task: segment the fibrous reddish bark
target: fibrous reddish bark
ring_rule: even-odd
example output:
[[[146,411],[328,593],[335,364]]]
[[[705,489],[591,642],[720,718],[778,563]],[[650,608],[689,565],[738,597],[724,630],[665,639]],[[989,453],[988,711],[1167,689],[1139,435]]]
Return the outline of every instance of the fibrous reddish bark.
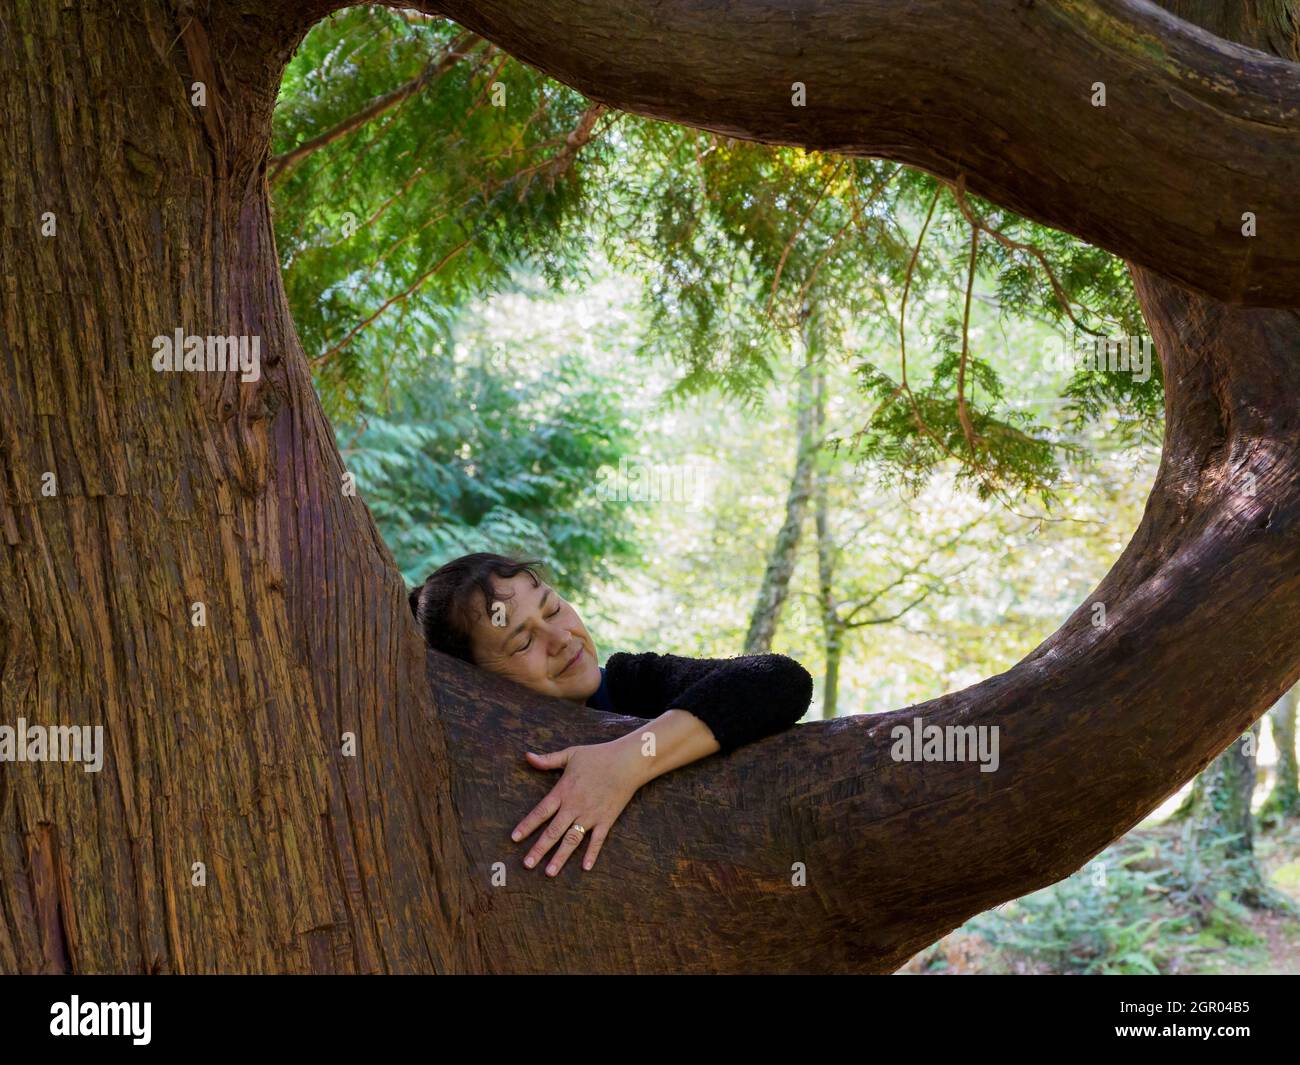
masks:
[[[271,108],[289,50],[334,3],[152,3],[126,13],[112,3],[20,6],[0,23],[0,262],[0,361],[12,386],[0,393],[0,719],[105,726],[110,754],[99,775],[69,764],[0,765],[0,971],[886,971],[975,912],[1066,876],[1139,819],[1246,729],[1300,675],[1300,414],[1300,317],[1294,309],[1245,309],[1222,302],[1288,304],[1300,288],[1297,230],[1297,69],[1210,38],[1136,0],[969,4],[926,0],[784,5],[659,3],[644,18],[623,6],[546,0],[445,4],[465,25],[608,103],[751,137],[886,155],[968,178],[969,188],[1161,270],[1133,273],[1165,366],[1166,455],[1141,526],[1116,568],[1058,632],[1007,674],[897,714],[814,723],[654,780],[625,811],[591,873],[571,862],[556,880],[523,869],[507,831],[549,786],[521,752],[613,737],[629,723],[537,697],[423,649],[397,572],[361,500],[343,491],[343,466],[286,310],[273,245],[265,177]],[[150,339],[180,327],[193,334],[259,334],[265,358],[260,380],[151,370]],[[998,726],[1001,768],[892,759],[889,728],[919,715],[928,723]],[[1103,79],[1128,102],[1107,128],[1126,165],[1107,167],[1095,116],[1053,114],[1081,78]],[[790,82],[805,62],[826,103],[794,114],[765,81]],[[1249,251],[1222,217],[1243,203],[1269,221]],[[964,49],[939,52],[923,35],[957,29]],[[193,81],[206,82],[207,107],[190,105]],[[206,603],[208,625],[190,625],[193,602]],[[58,236],[41,235],[44,211],[57,216]],[[40,494],[45,472],[57,474],[57,495]],[[192,886],[192,863],[202,861],[208,885]]]

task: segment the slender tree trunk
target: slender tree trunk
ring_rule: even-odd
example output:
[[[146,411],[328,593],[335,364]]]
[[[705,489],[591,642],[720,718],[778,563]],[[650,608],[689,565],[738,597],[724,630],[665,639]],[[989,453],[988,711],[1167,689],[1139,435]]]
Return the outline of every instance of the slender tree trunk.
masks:
[[[1269,714],[1272,735],[1277,752],[1277,762],[1274,784],[1260,811],[1261,821],[1270,822],[1282,821],[1300,815],[1300,788],[1297,781],[1296,722],[1297,703],[1300,698],[1300,689],[1292,688],[1272,709]]]
[[[805,359],[800,373],[796,407],[796,458],[787,498],[784,518],[771,550],[744,644],[744,653],[748,655],[770,652],[794,570],[811,488],[816,446],[813,429],[814,348],[810,341],[810,330],[805,320],[802,341]]]
[[[275,0],[133,4],[13,5],[0,22],[0,356],[9,384],[0,395],[0,721],[104,727],[103,771],[65,762],[0,762],[0,971],[886,972],[975,913],[1071,874],[1206,765],[1300,678],[1300,359],[1300,317],[1294,309],[1243,309],[1297,292],[1294,196],[1294,74],[1123,0],[990,4],[987,22],[959,3],[850,0],[796,16],[741,0],[725,10],[674,0],[647,13],[542,0],[447,5],[495,43],[587,88],[597,101],[755,138],[884,149],[970,175],[970,188],[1142,259],[1237,306],[1133,268],[1166,379],[1166,450],[1141,527],[1111,573],[1063,627],[1009,672],[899,713],[812,723],[652,781],[625,811],[590,873],[571,862],[555,880],[524,869],[508,831],[553,782],[524,764],[524,747],[598,742],[626,732],[634,721],[537,696],[423,648],[396,568],[345,471],[287,312],[270,225],[266,177],[271,110],[285,62],[309,25],[339,4]],[[1057,109],[1090,64],[1117,74],[1136,153],[1168,152],[1158,169],[1086,165],[1111,159],[1114,133],[1060,137]],[[1000,767],[894,760],[890,730],[918,716],[933,724],[1000,728]],[[261,376],[152,370],[153,338],[174,332],[260,338]],[[800,55],[826,93],[815,115],[765,97],[776,57]],[[1245,254],[1213,219],[1256,195],[1272,235]],[[969,34],[936,74],[915,45],[942,17]]]
[[[817,536],[819,601],[824,643],[823,719],[832,719],[837,716],[839,674],[846,629],[839,616],[839,605],[835,596],[835,565],[838,551],[831,522],[829,494],[829,470],[827,454],[819,448],[825,436],[826,376],[824,360],[818,359],[814,366],[814,413],[813,434],[818,446],[813,483],[815,521]]]
[[[1181,822],[1191,817],[1200,804],[1203,790],[1203,775],[1198,775],[1193,781],[1190,789],[1174,813],[1170,817],[1170,821]]]
[[[825,661],[823,691],[823,709],[822,718],[828,720],[836,718],[838,710],[838,681],[843,650],[843,627],[833,623],[825,635]]]

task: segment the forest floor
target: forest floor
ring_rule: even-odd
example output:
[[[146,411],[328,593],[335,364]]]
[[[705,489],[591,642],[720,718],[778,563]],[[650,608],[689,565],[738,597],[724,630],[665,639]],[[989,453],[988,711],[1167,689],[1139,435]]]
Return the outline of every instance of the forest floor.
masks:
[[[1226,948],[1202,959],[1189,972],[1236,974],[1300,974],[1300,913],[1289,914],[1264,910],[1252,910],[1245,923],[1259,939],[1259,943]],[[1257,834],[1256,850],[1261,873],[1268,885],[1293,900],[1300,912],[1300,824],[1293,820],[1282,832]]]
[[[1281,900],[1290,900],[1292,911],[1199,902],[1181,888],[1178,874],[1182,857],[1182,826],[1174,821],[1135,829],[1074,876],[1044,890],[981,914],[911,959],[897,974],[1059,973],[1264,974],[1300,974],[1300,819],[1292,819],[1279,829],[1255,832],[1255,856],[1263,881]],[[1104,864],[1110,874],[1090,875],[1096,864]]]

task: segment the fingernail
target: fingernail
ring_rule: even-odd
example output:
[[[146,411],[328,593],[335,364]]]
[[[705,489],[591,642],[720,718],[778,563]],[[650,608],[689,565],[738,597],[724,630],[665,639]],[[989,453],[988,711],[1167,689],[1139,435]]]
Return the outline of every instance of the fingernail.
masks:
[[[517,830],[512,832],[511,836],[512,840],[517,841],[520,839],[520,834]]]
[[[583,865],[584,870],[589,870],[591,867],[591,863],[589,862],[584,862]]]
[[[524,860],[525,867],[532,868],[535,863],[533,858],[529,857]]]
[[[547,868],[548,875],[554,875],[556,872],[556,866],[552,865]]]

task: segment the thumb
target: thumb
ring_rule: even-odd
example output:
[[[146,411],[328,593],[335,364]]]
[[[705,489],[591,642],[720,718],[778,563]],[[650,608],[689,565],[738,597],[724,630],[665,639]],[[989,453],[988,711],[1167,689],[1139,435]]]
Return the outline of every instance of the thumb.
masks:
[[[567,763],[571,749],[566,749],[556,752],[540,754],[529,751],[526,756],[535,767],[543,769],[556,769],[563,768]]]

